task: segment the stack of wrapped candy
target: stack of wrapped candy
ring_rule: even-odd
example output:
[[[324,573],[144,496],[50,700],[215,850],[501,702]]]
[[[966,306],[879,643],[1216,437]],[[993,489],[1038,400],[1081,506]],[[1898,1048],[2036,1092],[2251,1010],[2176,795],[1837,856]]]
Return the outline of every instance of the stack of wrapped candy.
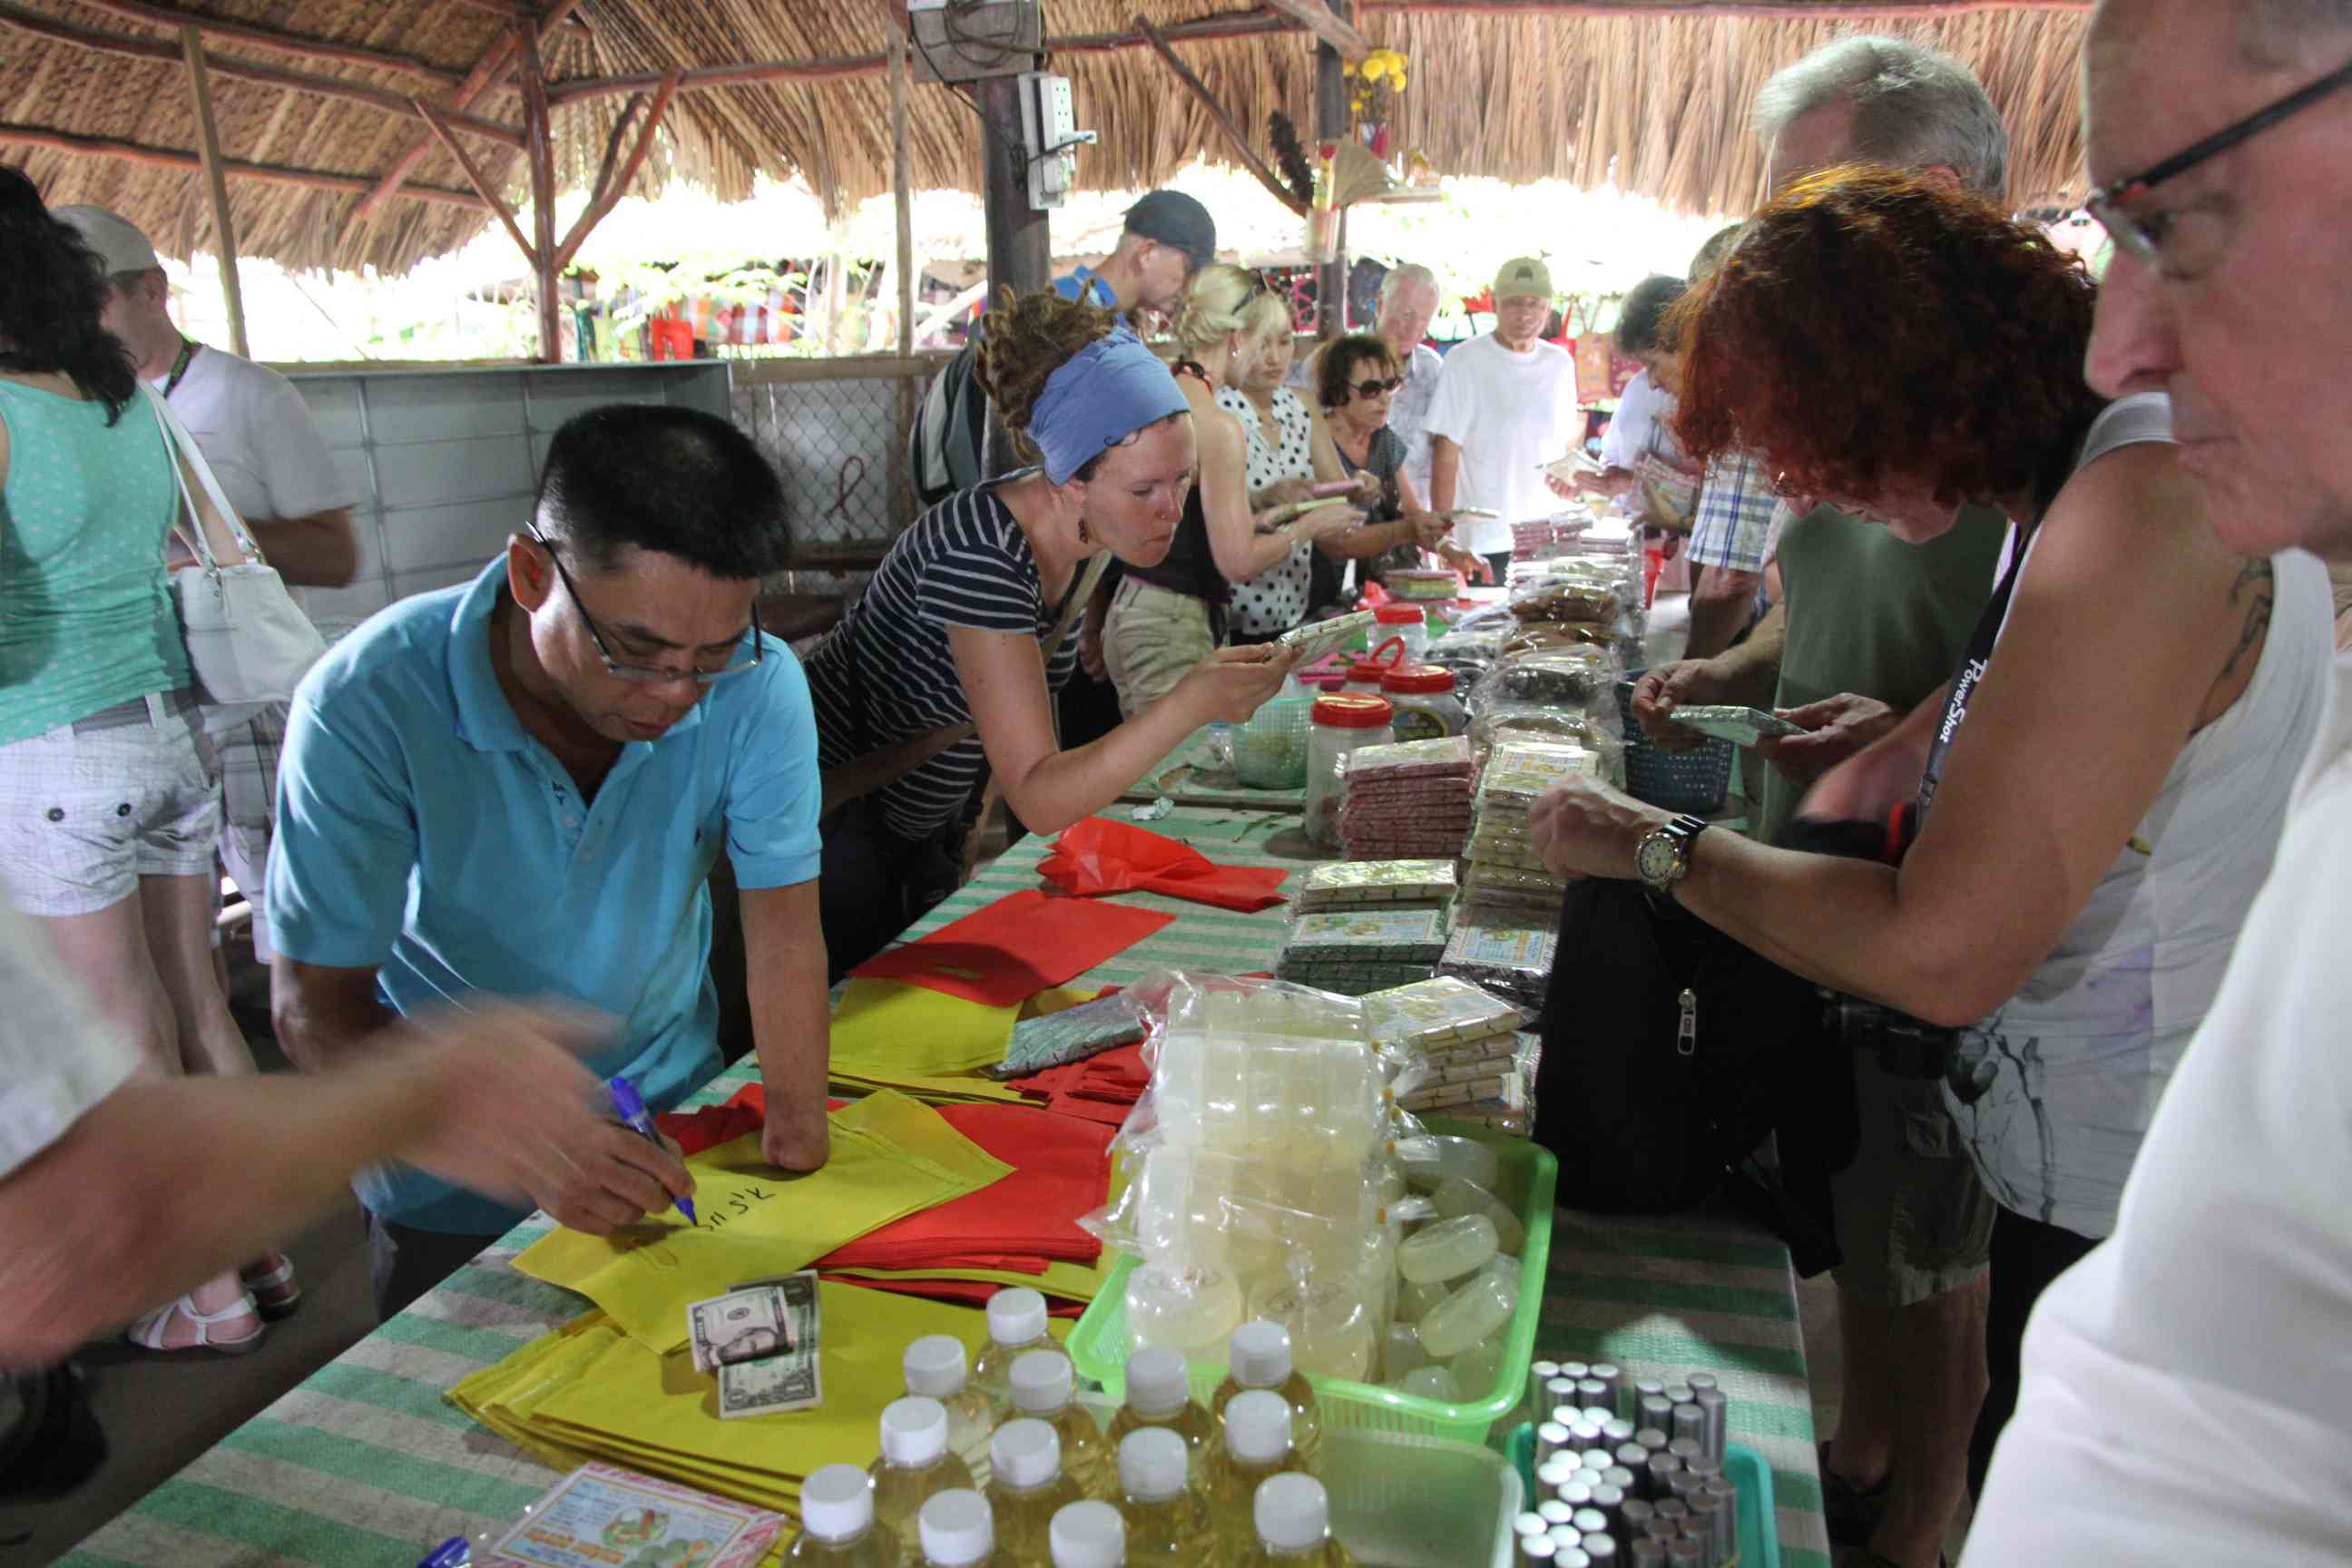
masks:
[[[1446,917],[1443,908],[1371,905],[1296,916],[1276,970],[1276,978],[1345,995],[1356,996],[1427,978],[1446,946]]]
[[[1568,777],[1597,774],[1601,761],[1595,752],[1577,745],[1510,738],[1496,744],[1480,783],[1457,924],[1553,927],[1567,883],[1548,870],[1532,846],[1528,813],[1538,798]]]
[[[1403,1109],[1419,1113],[1434,1112],[1523,1134],[1532,1120],[1536,1037],[1521,1032],[1528,1016],[1518,1006],[1464,980],[1442,976],[1365,996],[1376,1044],[1383,1049],[1411,1048],[1428,1062],[1429,1078],[1397,1101]]]
[[[1459,887],[1455,862],[1450,858],[1349,861],[1323,863],[1305,872],[1292,905],[1302,914],[1376,905],[1440,906],[1454,898]]]
[[[1339,833],[1348,860],[1386,860],[1412,858],[1457,858],[1471,829],[1475,754],[1466,736],[1446,737],[1361,748],[1348,758]]]

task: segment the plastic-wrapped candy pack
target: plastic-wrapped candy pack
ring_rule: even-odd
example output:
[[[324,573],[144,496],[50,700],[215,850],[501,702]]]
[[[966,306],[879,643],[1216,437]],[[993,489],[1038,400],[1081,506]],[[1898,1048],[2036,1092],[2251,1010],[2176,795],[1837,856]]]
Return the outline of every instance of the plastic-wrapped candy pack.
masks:
[[[1605,700],[1613,701],[1615,687],[1622,673],[1613,654],[1604,647],[1580,646],[1545,651],[1530,652],[1499,660],[1472,695],[1478,703],[1498,700],[1582,707]]]
[[[1613,582],[1567,573],[1554,573],[1513,587],[1509,602],[1514,614],[1522,623],[1549,622],[1612,626],[1624,609]]]
[[[1385,1047],[1411,1048],[1427,1057],[1441,1048],[1464,1041],[1511,1034],[1528,1021],[1518,1006],[1458,977],[1438,977],[1364,997],[1375,1041]]]
[[[1360,748],[1347,758],[1346,773],[1349,787],[1439,777],[1468,777],[1475,770],[1475,758],[1467,740],[1458,735]]]
[[[1459,889],[1455,862],[1449,858],[1416,858],[1323,863],[1305,872],[1292,905],[1301,912],[1325,911],[1370,905],[1441,901],[1451,899]]]
[[[1465,979],[1507,996],[1533,1011],[1541,1009],[1557,948],[1556,927],[1466,926],[1453,931],[1437,973]]]

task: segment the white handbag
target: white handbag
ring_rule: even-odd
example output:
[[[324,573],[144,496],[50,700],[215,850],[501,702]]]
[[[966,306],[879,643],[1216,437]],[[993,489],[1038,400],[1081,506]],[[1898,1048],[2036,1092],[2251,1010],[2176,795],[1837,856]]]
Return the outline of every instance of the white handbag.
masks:
[[[289,700],[303,676],[325,652],[324,639],[292,599],[278,572],[268,564],[196,445],[165,399],[142,385],[165,437],[181,493],[181,518],[173,530],[197,563],[172,572],[172,589],[207,729],[217,731],[242,721],[265,705]],[[189,473],[194,474],[213,516],[188,489]]]

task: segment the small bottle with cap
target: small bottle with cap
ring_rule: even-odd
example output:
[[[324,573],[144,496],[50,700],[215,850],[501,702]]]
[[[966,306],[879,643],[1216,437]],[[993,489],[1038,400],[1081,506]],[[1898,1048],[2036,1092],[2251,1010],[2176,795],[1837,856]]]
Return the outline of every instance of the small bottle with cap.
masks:
[[[1235,1394],[1225,1411],[1221,1441],[1209,1457],[1203,1492],[1223,1560],[1237,1563],[1255,1540],[1254,1503],[1260,1485],[1273,1476],[1306,1472],[1307,1466],[1292,1442],[1292,1407],[1279,1392],[1253,1388]]]
[[[1050,1337],[1047,1328],[1048,1315],[1044,1296],[1033,1289],[1015,1287],[998,1290],[990,1298],[985,1310],[990,1342],[981,1350],[971,1377],[987,1400],[995,1419],[1000,1422],[1013,1414],[1010,1378],[1012,1366],[1022,1354],[1046,1351],[1066,1358],[1066,1352]]]
[[[1234,1398],[1248,1390],[1272,1390],[1288,1403],[1292,1413],[1288,1440],[1301,1458],[1301,1467],[1312,1474],[1319,1465],[1320,1425],[1314,1393],[1307,1378],[1293,1366],[1289,1331],[1280,1324],[1265,1320],[1254,1320],[1236,1328],[1229,1340],[1228,1374],[1214,1392],[1211,1405],[1212,1415],[1223,1421]]]
[[[837,1565],[841,1568],[892,1568],[904,1560],[894,1538],[877,1527],[876,1502],[864,1470],[851,1464],[833,1464],[817,1468],[803,1480],[801,1500],[803,1531],[783,1559],[790,1563]]]
[[[951,1489],[937,1494],[924,1504],[919,1518],[921,1561],[925,1568],[1014,1568],[1013,1559],[996,1549],[992,1506],[978,1491]],[[807,1504],[804,1483],[803,1510]]]
[[[1352,1568],[1352,1560],[1330,1533],[1328,1494],[1321,1483],[1310,1476],[1285,1473],[1269,1478],[1259,1486],[1252,1508],[1255,1540],[1240,1560],[1243,1568]]]
[[[1015,1568],[1050,1568],[1050,1526],[1055,1514],[1069,1504],[1086,1500],[1077,1482],[1063,1471],[1058,1435],[1054,1426],[1043,1420],[1018,1416],[999,1427],[992,1438],[992,1474],[986,1497],[992,1511],[999,1552]]]
[[[906,1394],[938,1400],[948,1413],[950,1448],[962,1458],[979,1483],[986,1479],[988,1442],[995,1423],[987,1395],[970,1379],[964,1344],[949,1334],[924,1335],[909,1342],[901,1357]]]
[[[1014,1361],[1009,1377],[1015,1415],[1046,1422],[1054,1427],[1058,1438],[1064,1472],[1076,1481],[1086,1497],[1106,1500],[1117,1495],[1114,1451],[1092,1415],[1076,1403],[1075,1370],[1069,1357],[1059,1352],[1026,1352]]]
[[[873,1512],[881,1527],[910,1558],[919,1548],[919,1516],[923,1504],[941,1489],[971,1489],[975,1483],[968,1466],[950,1447],[950,1424],[946,1407],[931,1397],[910,1395],[887,1405],[879,1420],[879,1455],[870,1471]]]
[[[1092,1500],[1065,1506],[1055,1514],[1049,1529],[1050,1568],[1125,1568],[1128,1562],[1125,1524],[1118,1510],[1108,1502]]]
[[[1170,1348],[1157,1347],[1136,1352],[1128,1361],[1126,1370],[1126,1400],[1113,1417],[1108,1433],[1109,1448],[1118,1455],[1128,1436],[1142,1429],[1163,1428],[1175,1432],[1184,1443],[1188,1455],[1187,1484],[1197,1487],[1214,1436],[1215,1423],[1209,1412],[1191,1397],[1187,1363],[1181,1353]]]
[[[1200,1568],[1216,1559],[1216,1534],[1207,1506],[1189,1470],[1189,1452],[1183,1438],[1171,1427],[1144,1427],[1126,1436],[1118,1450],[1122,1497],[1121,1510],[1126,1521],[1129,1561],[1136,1568]]]

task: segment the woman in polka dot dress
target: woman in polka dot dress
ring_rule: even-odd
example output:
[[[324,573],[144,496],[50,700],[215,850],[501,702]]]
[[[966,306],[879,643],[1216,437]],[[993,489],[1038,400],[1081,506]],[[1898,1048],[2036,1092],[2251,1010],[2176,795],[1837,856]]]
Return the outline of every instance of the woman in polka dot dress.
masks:
[[[0,168],[0,265],[11,277],[0,304],[0,894],[40,920],[62,965],[116,1030],[140,1046],[146,1073],[253,1072],[255,1062],[215,982],[211,955],[221,816],[218,766],[192,697],[192,675],[166,579],[164,546],[181,508],[172,451],[122,346],[99,321],[109,282],[77,234],[47,213],[34,184],[19,171]],[[261,1309],[237,1273],[225,1273],[141,1318],[130,1337],[150,1349],[252,1350],[262,1341]],[[288,1309],[298,1295],[289,1261],[274,1254],[248,1266],[245,1274]],[[21,1085],[19,1114],[34,1115],[39,1084]]]

